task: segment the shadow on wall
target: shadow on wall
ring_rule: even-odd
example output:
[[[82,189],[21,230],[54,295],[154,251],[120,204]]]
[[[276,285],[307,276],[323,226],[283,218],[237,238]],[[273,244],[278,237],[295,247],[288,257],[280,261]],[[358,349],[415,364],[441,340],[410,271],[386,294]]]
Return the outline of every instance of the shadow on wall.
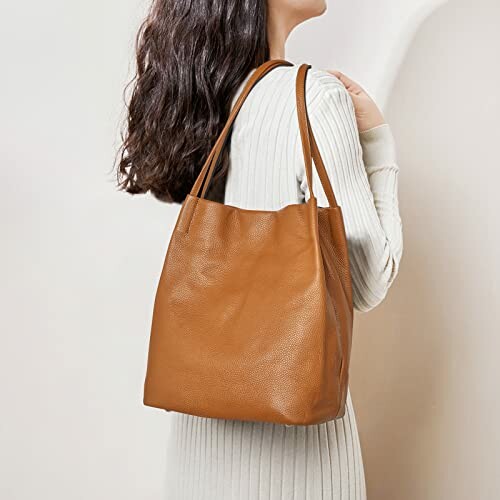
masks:
[[[458,1],[443,5],[427,19],[418,31],[403,62],[388,101],[387,116],[397,140],[400,168],[400,200],[404,229],[404,254],[399,276],[383,305],[368,315],[358,315],[351,382],[363,447],[369,500],[496,500],[499,490],[500,399],[497,384],[499,379],[500,321],[498,310],[500,302],[500,240],[496,201],[500,183],[496,145],[500,136],[500,72],[495,48],[500,45],[497,27],[500,17],[500,4],[495,0]]]

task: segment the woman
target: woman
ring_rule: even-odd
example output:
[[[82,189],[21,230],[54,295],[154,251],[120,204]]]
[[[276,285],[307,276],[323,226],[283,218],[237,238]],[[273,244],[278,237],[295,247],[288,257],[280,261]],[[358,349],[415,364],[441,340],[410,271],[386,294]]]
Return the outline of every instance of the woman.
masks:
[[[180,203],[187,194],[227,118],[232,104],[254,68],[269,59],[283,59],[285,41],[295,25],[325,12],[323,0],[156,0],[138,38],[138,73],[130,103],[128,125],[119,170],[120,187],[131,193],[150,192],[161,200]],[[350,394],[344,418],[319,425],[295,426],[202,418],[172,411],[168,448],[168,499],[234,500],[323,499],[361,500],[366,498],[362,458]],[[381,302],[396,275],[402,252],[402,236],[397,197],[398,169],[391,132],[374,102],[358,85],[340,73],[310,69],[305,92],[311,124],[343,214],[349,248],[355,309],[366,312]],[[276,68],[252,90],[237,118],[215,187],[208,196],[242,208],[272,210],[309,199],[296,115],[294,89],[297,66]],[[319,207],[328,205],[316,173],[315,183]]]

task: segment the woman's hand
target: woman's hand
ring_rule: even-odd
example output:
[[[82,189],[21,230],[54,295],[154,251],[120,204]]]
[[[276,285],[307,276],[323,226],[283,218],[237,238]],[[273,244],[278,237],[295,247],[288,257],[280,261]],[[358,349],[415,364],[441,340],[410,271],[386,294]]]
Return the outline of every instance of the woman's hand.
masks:
[[[339,79],[349,93],[354,105],[358,129],[360,133],[377,126],[381,125],[385,123],[384,117],[376,104],[373,100],[361,86],[340,72],[335,70],[328,71]]]

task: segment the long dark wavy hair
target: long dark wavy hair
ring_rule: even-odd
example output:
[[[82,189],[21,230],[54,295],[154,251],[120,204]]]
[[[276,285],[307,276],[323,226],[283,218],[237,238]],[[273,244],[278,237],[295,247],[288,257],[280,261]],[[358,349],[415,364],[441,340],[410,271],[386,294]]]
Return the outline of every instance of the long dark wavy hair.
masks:
[[[154,0],[148,16],[140,28],[136,42],[137,58],[137,72],[131,83],[132,92],[127,107],[127,119],[117,163],[118,187],[133,194],[150,192],[161,201],[181,203],[189,191],[227,119],[235,92],[250,70],[270,58],[266,27],[267,19],[267,0]],[[227,147],[216,170],[208,198],[221,199],[228,163]]]

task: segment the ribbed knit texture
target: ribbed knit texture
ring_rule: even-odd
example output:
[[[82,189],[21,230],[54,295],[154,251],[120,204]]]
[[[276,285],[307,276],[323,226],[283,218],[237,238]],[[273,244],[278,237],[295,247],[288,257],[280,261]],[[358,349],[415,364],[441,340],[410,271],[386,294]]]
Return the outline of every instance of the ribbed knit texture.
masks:
[[[345,418],[319,425],[303,426],[286,426],[277,424],[211,419],[172,412],[168,414],[171,424],[168,446],[168,500],[365,500],[366,494],[361,451],[351,397],[349,392]],[[344,217],[353,283],[354,307],[359,311],[368,311],[382,301],[397,273],[402,253],[402,235],[397,196],[398,169],[392,135],[388,125],[382,125],[358,135],[352,101],[342,84],[327,72],[313,68],[307,73],[306,96],[311,125]],[[303,202],[309,198],[295,104],[296,66],[276,68],[251,91],[235,122],[231,139],[231,164],[226,186],[225,203],[247,209],[276,210],[284,206]],[[328,204],[316,172],[312,186],[320,207]]]
[[[270,499],[303,500],[337,499],[350,500],[361,500],[366,498],[364,475],[359,440],[351,402],[349,398],[346,414],[342,419],[318,425],[304,426],[288,426],[268,423],[213,419],[173,413],[169,450],[168,479],[169,499],[184,500],[266,500]]]

